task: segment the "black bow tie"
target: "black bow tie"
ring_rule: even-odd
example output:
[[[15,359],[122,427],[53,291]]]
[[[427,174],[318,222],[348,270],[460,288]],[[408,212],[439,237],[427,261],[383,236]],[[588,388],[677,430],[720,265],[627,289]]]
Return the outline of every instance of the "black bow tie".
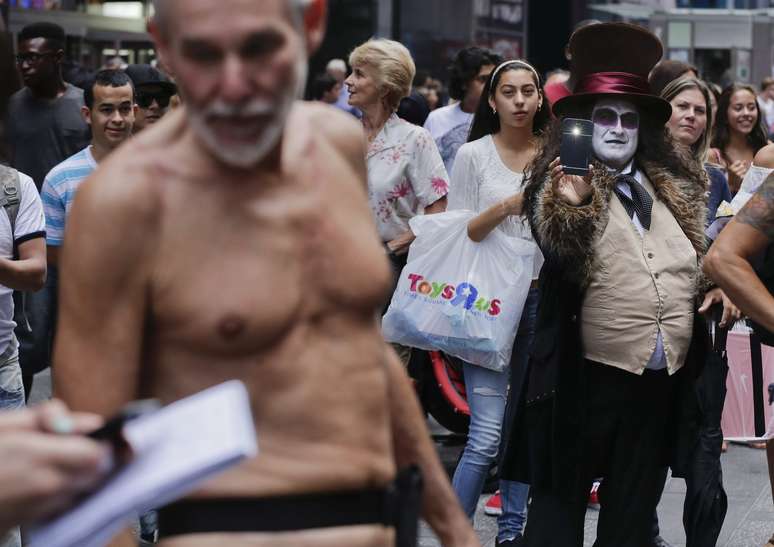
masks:
[[[653,199],[647,191],[636,179],[632,174],[623,174],[617,176],[615,182],[616,182],[615,193],[626,210],[630,218],[636,214],[645,230],[650,230],[653,203]],[[618,188],[618,184],[622,182],[628,184],[631,190],[632,196],[630,197]]]

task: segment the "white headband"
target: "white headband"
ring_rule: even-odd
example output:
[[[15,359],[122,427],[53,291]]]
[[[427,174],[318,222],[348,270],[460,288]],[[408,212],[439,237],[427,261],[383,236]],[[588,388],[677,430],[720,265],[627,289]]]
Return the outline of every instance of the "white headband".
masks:
[[[531,71],[534,75],[539,86],[540,82],[540,78],[537,72],[534,67],[528,63],[524,61],[520,60],[510,60],[502,63],[493,71],[492,76],[492,82],[494,82],[497,74],[504,68],[509,65],[514,64]]]

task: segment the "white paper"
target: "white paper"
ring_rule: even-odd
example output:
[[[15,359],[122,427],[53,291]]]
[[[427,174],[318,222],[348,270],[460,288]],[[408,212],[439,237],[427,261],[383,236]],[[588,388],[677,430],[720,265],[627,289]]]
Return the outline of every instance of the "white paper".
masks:
[[[739,212],[750,199],[774,169],[770,169],[752,165],[748,170],[740,186],[739,190],[730,204],[735,214]]]
[[[129,422],[124,428],[124,434],[135,455],[132,461],[101,488],[73,509],[49,522],[32,529],[29,540],[30,547],[102,547],[126,524],[140,513],[162,506],[191,492],[205,480],[249,457],[256,456],[258,449],[247,390],[240,381],[230,381],[174,403],[158,411]]]

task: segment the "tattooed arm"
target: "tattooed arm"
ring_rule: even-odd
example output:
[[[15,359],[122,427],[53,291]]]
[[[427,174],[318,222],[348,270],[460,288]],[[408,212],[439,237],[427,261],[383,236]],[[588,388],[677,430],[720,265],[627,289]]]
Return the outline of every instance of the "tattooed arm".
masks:
[[[731,300],[747,315],[770,330],[774,331],[774,298],[755,273],[750,263],[750,259],[764,250],[770,243],[774,243],[774,175],[772,173],[753,197],[721,233],[711,248],[704,262],[704,270],[726,293]]]

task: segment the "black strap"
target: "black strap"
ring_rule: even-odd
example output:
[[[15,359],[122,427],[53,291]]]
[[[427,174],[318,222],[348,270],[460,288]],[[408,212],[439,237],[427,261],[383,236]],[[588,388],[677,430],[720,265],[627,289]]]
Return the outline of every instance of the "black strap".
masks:
[[[18,171],[2,166],[0,168],[0,204],[5,210],[10,221],[12,238],[15,240],[15,227],[20,205],[21,193],[19,176]]]
[[[635,213],[646,230],[650,230],[653,204],[653,199],[647,191],[636,179],[632,174],[623,174],[616,177],[616,186],[614,190],[619,199],[631,218]],[[632,196],[630,197],[617,187],[618,183],[625,183],[631,188]]]
[[[754,421],[756,437],[762,437],[766,434],[764,396],[763,373],[762,352],[760,339],[754,331],[750,335],[750,341],[753,391]]]
[[[362,525],[381,525],[395,528],[397,547],[414,547],[416,543],[423,482],[421,472],[417,466],[411,466],[401,471],[393,482],[385,488],[268,498],[241,498],[186,500],[169,505],[159,510],[159,537],[220,532],[279,532]]]
[[[722,357],[725,355],[727,347],[727,339],[730,326],[722,327],[719,326],[720,318],[715,321],[713,348],[716,353]],[[722,305],[720,309],[722,316]]]
[[[282,532],[309,529],[370,524],[385,524],[384,492],[360,492],[348,494],[333,494],[268,498],[188,500],[169,505],[159,511],[159,537],[189,534],[220,532]]]

